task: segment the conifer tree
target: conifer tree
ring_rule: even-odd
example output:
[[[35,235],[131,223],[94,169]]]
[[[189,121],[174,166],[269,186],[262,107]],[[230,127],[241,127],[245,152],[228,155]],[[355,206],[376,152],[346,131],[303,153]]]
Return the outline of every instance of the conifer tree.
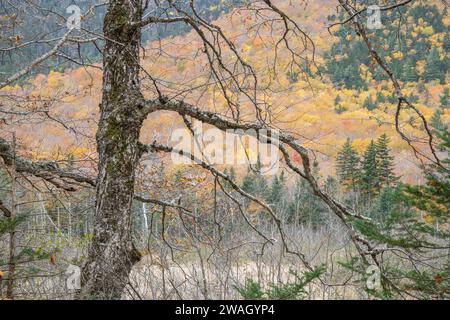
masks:
[[[268,199],[269,204],[273,204],[272,205],[279,203],[281,199],[282,195],[282,188],[279,178],[278,180],[278,176],[275,176],[272,181],[272,185],[271,186],[269,195],[267,201]]]
[[[390,187],[397,180],[394,173],[394,158],[391,154],[391,151],[389,147],[389,139],[387,135],[383,133],[377,141],[376,145],[377,157],[377,161],[376,163],[378,172],[377,173],[377,178],[380,187]]]
[[[335,110],[337,114],[340,114],[346,111],[346,109],[341,103],[342,100],[340,96],[338,95],[337,95],[334,102],[335,106]]]
[[[438,80],[442,83],[444,79],[444,74],[441,69],[442,65],[439,54],[438,50],[434,47],[433,47],[428,56],[426,61],[425,80],[427,81]]]
[[[395,188],[387,188],[383,189],[371,211],[374,220],[370,221],[357,220],[354,224],[355,228],[363,234],[373,243],[380,247],[397,248],[409,254],[400,258],[397,254],[393,264],[386,264],[383,270],[382,285],[382,290],[368,290],[368,293],[381,298],[391,298],[405,294],[418,299],[448,299],[450,292],[450,266],[448,258],[448,245],[450,238],[448,227],[450,212],[450,160],[444,157],[439,164],[427,165],[424,169],[426,180],[426,185],[406,186],[400,184]],[[436,136],[441,140],[439,151],[448,154],[450,150],[450,134],[448,129],[436,131]],[[358,269],[358,259],[354,259],[346,265],[354,271]],[[367,265],[359,264],[363,268],[358,271],[364,274]]]
[[[433,113],[433,115],[430,120],[430,124],[434,129],[439,130],[444,130],[446,126],[445,125],[442,121],[442,119],[443,111],[438,109]]]
[[[344,186],[349,187],[355,191],[358,181],[359,157],[357,153],[352,146],[351,140],[348,138],[346,142],[342,148],[338,153],[336,160],[336,164],[337,174],[339,178],[339,182]]]
[[[377,147],[374,141],[372,140],[365,152],[363,158],[362,162],[361,183],[361,188],[364,194],[368,199],[370,203],[374,196],[378,193],[380,184],[378,170],[378,156]]]
[[[440,97],[440,104],[442,108],[449,108],[450,106],[450,90],[449,88],[445,88],[443,93]]]
[[[418,76],[416,70],[414,61],[412,58],[408,58],[404,64],[403,67],[402,80],[406,82],[415,82],[418,80]]]
[[[260,196],[267,199],[268,193],[268,187],[267,182],[265,178],[262,173],[262,165],[259,155],[257,161],[253,169],[254,170],[249,170],[248,174],[243,179],[242,189],[250,194]]]
[[[284,192],[285,192],[285,181],[284,172],[282,171],[279,177],[275,175],[275,176],[272,181],[272,183],[269,194],[267,200],[270,204],[274,205],[278,204],[282,201]]]
[[[373,103],[372,100],[371,96],[369,95],[364,102],[363,107],[370,111],[375,110],[377,106],[376,103]]]
[[[440,219],[448,223],[450,212],[450,158],[443,159],[441,165],[434,164],[428,166],[425,170],[426,179],[427,181],[425,185],[417,186],[409,186],[407,189],[407,193],[412,204],[416,207],[437,219]],[[450,133],[446,127],[442,129],[437,129],[436,134],[441,141],[438,149],[442,152],[448,154],[450,153]]]

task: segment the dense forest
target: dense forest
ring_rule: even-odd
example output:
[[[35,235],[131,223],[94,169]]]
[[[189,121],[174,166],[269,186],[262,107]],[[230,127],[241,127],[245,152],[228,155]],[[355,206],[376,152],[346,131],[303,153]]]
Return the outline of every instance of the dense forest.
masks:
[[[449,6],[443,1],[382,1],[380,28],[372,29],[365,24],[372,1],[302,1],[302,5],[286,0],[98,1],[1,1],[0,18],[0,298],[11,299],[370,299],[448,299],[450,295],[450,163]],[[76,5],[82,13],[80,30],[66,28],[70,5]],[[276,163],[277,170],[267,170]]]

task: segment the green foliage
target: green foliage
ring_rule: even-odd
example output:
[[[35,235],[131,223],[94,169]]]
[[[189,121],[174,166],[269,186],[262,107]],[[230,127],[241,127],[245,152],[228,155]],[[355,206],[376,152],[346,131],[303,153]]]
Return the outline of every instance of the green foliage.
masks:
[[[430,125],[435,129],[439,131],[440,130],[444,130],[446,127],[442,120],[443,111],[438,109],[433,113],[432,119],[431,117],[430,121]]]
[[[269,194],[267,198],[268,203],[272,205],[276,205],[280,203],[282,201],[283,195],[285,191],[285,181],[284,172],[282,172],[279,177],[277,176],[274,177],[270,189]]]
[[[244,191],[253,195],[262,197],[266,200],[269,194],[269,189],[268,184],[264,176],[261,171],[262,170],[262,166],[259,156],[256,165],[247,174],[243,179],[242,188]]]
[[[24,221],[26,217],[24,216],[20,216],[16,218],[13,219],[0,216],[0,236],[13,231]]]
[[[369,95],[364,102],[363,107],[370,111],[371,111],[377,108],[377,103],[372,102],[372,99],[370,95]]]
[[[444,90],[443,94],[440,97],[440,104],[442,108],[449,108],[450,106],[450,90],[447,86]]]
[[[370,201],[373,196],[377,194],[380,188],[380,183],[378,173],[378,165],[377,148],[375,142],[372,140],[365,152],[363,156],[362,164],[361,179],[361,188],[363,193]]]
[[[450,150],[450,134],[447,128],[437,129],[437,135],[441,142],[439,147],[441,152],[447,155],[447,157],[441,161],[441,164],[434,164],[430,165],[424,169],[426,180],[427,180],[425,185],[417,186],[408,186],[406,190],[406,195],[408,199],[408,203],[420,210],[427,213],[432,219],[442,220],[447,222],[450,215],[450,160],[448,157]]]
[[[437,48],[433,47],[427,57],[426,62],[426,66],[424,78],[427,81],[439,80],[441,82],[439,83],[444,83],[445,79],[445,72],[442,72],[445,70],[445,66],[443,62],[440,60],[440,56],[438,50],[437,52]]]
[[[448,59],[441,60],[438,51],[431,41],[431,37],[439,33],[444,36],[443,47],[447,55],[450,47],[449,29],[444,23],[445,13],[436,6],[423,2],[415,6],[406,6],[382,15],[383,30],[367,30],[372,44],[376,44],[377,51],[400,81],[407,82],[415,82],[421,80],[428,82],[438,80],[443,84],[449,65]],[[367,84],[359,68],[360,65],[371,66],[372,62],[366,46],[362,38],[357,35],[350,24],[342,27],[334,33],[339,39],[325,55],[327,59],[325,71],[330,77],[335,86],[340,87],[359,89],[363,90],[367,88]],[[432,33],[421,33],[419,42],[411,30],[410,25],[432,28]],[[379,81],[388,79],[386,75],[378,65],[375,69],[371,70],[374,80]],[[425,74],[419,75],[416,69],[417,61],[426,61]],[[363,0],[358,2],[360,8],[373,4],[373,1]],[[342,12],[337,19],[343,21],[347,17]],[[408,16],[412,19],[411,24],[405,22]],[[368,103],[368,109],[372,110],[373,106]],[[403,55],[393,56],[399,51]]]
[[[389,148],[389,144],[390,140],[386,134],[382,134],[379,138],[376,143],[376,150],[377,170],[378,180],[381,187],[389,187],[397,181],[397,177],[395,177],[394,170],[395,167],[394,162],[394,158],[391,154],[391,149]]]
[[[80,7],[82,14],[92,8],[93,1],[55,0],[33,0],[34,12],[30,15],[29,5],[25,3],[21,6],[20,1],[4,2],[0,8],[0,17],[10,17],[10,19],[2,19],[0,25],[2,32],[0,39],[1,48],[8,48],[12,46],[12,39],[19,37],[20,41],[16,44],[22,44],[50,34],[50,38],[59,38],[67,31],[64,27],[65,22],[60,20],[62,16],[66,16],[65,9],[75,3]],[[14,50],[3,56],[0,62],[0,83],[6,77],[22,69],[24,65],[28,65],[35,59],[48,51],[48,44],[44,41],[41,43],[37,42],[33,46],[25,45],[18,50]],[[221,14],[229,12],[242,0],[195,0],[194,5],[198,14],[207,21],[212,21],[218,18]],[[156,24],[141,34],[143,43],[172,36],[182,35],[190,31],[191,27],[183,23],[174,23],[169,27],[165,24]],[[83,61],[100,61],[101,53],[97,45],[86,43],[75,46],[70,46],[61,49],[64,55],[77,58],[80,53]],[[64,58],[55,56],[34,67],[31,74],[35,75],[41,73],[47,74],[51,71],[63,71],[68,68],[78,67],[78,65]],[[103,28],[103,21],[107,6],[98,6],[89,12],[93,13],[83,20],[83,28],[92,31],[101,35]],[[176,15],[176,10],[166,1],[159,1],[159,7],[148,8],[156,15]],[[176,1],[176,6],[192,15],[189,1]]]
[[[403,70],[402,77],[405,82],[414,82],[418,81],[419,77],[417,73],[415,64],[413,58],[409,57],[405,62],[403,66]]]
[[[338,95],[337,95],[334,102],[335,108],[335,110],[337,114],[341,114],[346,111],[348,110],[341,104],[342,100],[340,96]]]
[[[336,160],[336,169],[339,182],[348,190],[355,192],[361,192],[364,198],[370,203],[374,197],[378,195],[383,188],[394,186],[398,179],[394,173],[394,158],[389,147],[389,138],[384,133],[376,142],[372,140],[368,147],[364,152],[361,162],[358,154],[353,148],[350,140],[348,139],[342,148],[338,153]]]
[[[293,200],[289,202],[287,209],[287,220],[291,223],[305,225],[315,228],[320,226],[324,226],[328,218],[328,208],[318,196],[316,196],[311,187],[303,178],[299,178],[294,188]]]
[[[426,184],[415,186],[398,184],[394,187],[386,186],[375,198],[371,206],[367,209],[367,214],[373,219],[370,221],[355,219],[352,223],[356,230],[366,238],[375,248],[385,248],[381,273],[381,280],[382,288],[375,290],[365,290],[370,294],[378,298],[386,298],[405,297],[421,299],[448,299],[450,291],[450,272],[448,256],[448,244],[450,240],[450,233],[448,227],[450,212],[450,161],[448,157],[444,157],[440,164],[431,164],[424,168]],[[367,279],[366,268],[368,267],[359,256],[342,263],[347,268],[360,274],[360,281]],[[436,136],[440,139],[439,150],[442,154],[448,155],[450,148],[450,135],[447,129],[436,129]],[[377,145],[387,144],[386,139],[378,139]]]
[[[239,287],[240,286],[235,286],[236,289],[242,297],[246,300],[259,300],[263,299],[265,293],[264,292],[259,282],[257,282],[251,279],[246,279],[245,283],[243,286]]]
[[[313,270],[305,272],[300,276],[296,271],[290,270],[290,274],[294,277],[294,281],[286,283],[273,283],[269,284],[269,288],[267,290],[263,290],[261,284],[251,279],[247,279],[243,287],[235,286],[236,289],[244,299],[249,300],[261,299],[280,300],[296,300],[305,299],[307,295],[306,286],[316,279],[318,279],[326,270],[325,266],[321,265]]]
[[[359,176],[358,173],[359,163],[360,159],[356,151],[352,146],[351,140],[347,139],[346,143],[338,153],[336,160],[337,173],[339,181],[342,185],[349,187],[355,190],[357,185]]]

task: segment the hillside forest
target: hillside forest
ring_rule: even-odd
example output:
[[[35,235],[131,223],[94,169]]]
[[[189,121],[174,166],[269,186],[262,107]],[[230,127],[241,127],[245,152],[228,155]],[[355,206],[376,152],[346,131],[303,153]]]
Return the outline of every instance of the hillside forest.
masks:
[[[318,300],[367,299],[444,300],[450,298],[450,84],[450,20],[447,1],[437,0],[160,0],[58,1],[54,0],[0,1],[0,299],[125,299],[130,300],[243,299]],[[377,4],[379,12],[369,8]]]

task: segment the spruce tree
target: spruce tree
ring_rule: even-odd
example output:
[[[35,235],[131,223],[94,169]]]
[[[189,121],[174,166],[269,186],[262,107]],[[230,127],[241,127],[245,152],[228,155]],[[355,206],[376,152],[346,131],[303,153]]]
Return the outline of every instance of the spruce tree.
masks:
[[[433,114],[432,118],[430,120],[430,124],[434,129],[439,130],[444,130],[446,126],[445,125],[442,121],[442,117],[443,113],[442,110],[437,109]]]
[[[376,163],[377,167],[377,179],[379,183],[379,187],[389,187],[396,182],[397,178],[395,177],[394,170],[394,158],[391,154],[391,149],[390,151],[389,144],[390,140],[386,134],[382,134],[377,141],[376,145],[377,159]]]
[[[242,189],[247,192],[253,195],[259,196],[266,199],[268,196],[268,187],[267,182],[265,178],[262,173],[262,165],[259,155],[257,161],[253,169],[249,171],[243,180]]]
[[[363,158],[362,162],[361,183],[361,188],[364,194],[370,202],[377,193],[378,193],[380,184],[378,170],[378,153],[377,147],[374,141],[372,140],[365,152]]]
[[[274,205],[279,203],[281,200],[282,199],[283,187],[278,177],[279,176],[275,176],[272,181],[272,185],[271,186],[269,195],[267,200],[269,203],[270,204]]]
[[[414,61],[412,58],[408,58],[404,64],[403,67],[402,80],[406,82],[415,82],[418,80],[418,76],[416,70]]]
[[[352,189],[355,191],[358,181],[359,157],[357,153],[352,146],[351,140],[348,138],[346,142],[342,148],[338,153],[336,160],[336,164],[337,174],[339,178],[339,182],[343,185]]]
[[[444,74],[441,69],[442,65],[439,54],[438,50],[434,47],[433,47],[428,56],[426,61],[425,80],[427,81],[438,80],[442,83],[444,79]]]
[[[400,184],[395,188],[384,188],[369,212],[374,219],[370,221],[358,220],[353,223],[354,227],[377,247],[394,248],[407,253],[407,255],[395,255],[394,264],[384,264],[382,282],[382,289],[375,290],[369,289],[368,293],[379,298],[393,298],[405,295],[420,299],[450,299],[450,266],[448,258],[448,244],[450,240],[450,233],[447,227],[449,222],[450,210],[450,164],[449,158],[442,158],[440,164],[427,165],[424,169],[426,180],[426,185],[406,186]],[[445,154],[450,153],[450,133],[445,129],[436,132],[436,137],[440,139],[439,151]],[[365,274],[367,265],[357,257],[344,265],[354,271]]]
[[[335,106],[335,110],[337,114],[340,114],[346,111],[346,109],[341,103],[342,100],[340,96],[338,95],[337,95],[334,102]]]
[[[450,215],[450,158],[443,159],[441,165],[433,164],[425,168],[425,176],[427,181],[425,185],[417,186],[410,186],[407,188],[407,192],[409,199],[413,205],[427,214],[435,218],[448,223]],[[442,129],[437,129],[436,134],[441,141],[439,148],[440,151],[448,155],[450,152],[450,133],[446,127]]]
[[[375,110],[377,106],[376,103],[373,103],[372,100],[371,96],[369,95],[364,102],[363,107],[370,111]]]
[[[440,104],[442,108],[449,108],[450,106],[450,90],[449,88],[445,88],[442,95],[440,97]]]

